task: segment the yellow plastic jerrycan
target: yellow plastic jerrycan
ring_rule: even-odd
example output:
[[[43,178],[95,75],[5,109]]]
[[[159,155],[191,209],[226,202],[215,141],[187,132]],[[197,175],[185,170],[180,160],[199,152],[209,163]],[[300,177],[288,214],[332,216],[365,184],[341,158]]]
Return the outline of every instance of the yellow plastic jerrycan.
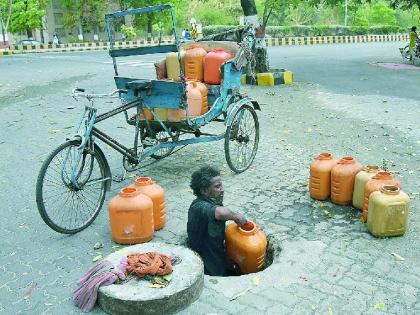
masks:
[[[226,228],[225,232],[226,254],[229,261],[236,264],[243,273],[252,273],[260,271],[264,264],[267,245],[267,240],[265,235],[254,222],[249,221],[243,226],[239,226],[235,223],[229,224]]]
[[[374,176],[379,172],[379,167],[376,165],[366,165],[360,172],[356,174],[354,187],[352,203],[355,208],[359,209],[363,209],[364,201],[364,191],[366,183]]]
[[[167,78],[171,80],[178,81],[180,80],[180,65],[177,52],[168,52],[166,56],[166,66]],[[181,65],[183,62],[183,60],[185,53],[184,49],[180,51],[181,57]]]
[[[369,208],[367,226],[370,233],[377,237],[386,237],[403,235],[405,232],[407,227],[410,202],[410,198],[397,186],[391,185],[385,185],[381,187],[380,191],[376,191],[371,194],[369,198]]]

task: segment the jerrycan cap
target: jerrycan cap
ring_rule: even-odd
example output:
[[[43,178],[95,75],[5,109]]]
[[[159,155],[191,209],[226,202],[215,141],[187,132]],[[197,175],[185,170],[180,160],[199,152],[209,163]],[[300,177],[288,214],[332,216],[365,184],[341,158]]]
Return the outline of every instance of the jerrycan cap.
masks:
[[[380,190],[383,193],[389,195],[398,195],[400,192],[400,188],[398,186],[392,185],[383,185]]]
[[[249,220],[242,226],[237,226],[239,233],[240,233],[244,235],[251,235],[256,233],[258,229],[255,223]]]
[[[122,197],[133,197],[139,194],[140,192],[139,190],[134,187],[127,187],[122,189],[121,188],[119,195]]]
[[[135,185],[139,186],[143,186],[152,185],[154,183],[150,177],[138,177],[135,181]]]
[[[377,173],[379,170],[379,166],[377,165],[367,165],[362,169],[365,171],[371,173]]]
[[[193,44],[191,45],[190,45],[188,49],[191,49],[202,48],[202,46],[197,44]]]
[[[353,157],[349,156],[344,156],[346,157],[342,157],[338,163],[341,164],[351,164],[356,163],[356,161]]]
[[[331,153],[326,152],[319,154],[316,158],[316,159],[323,160],[328,160],[333,159],[333,157]]]
[[[377,179],[393,179],[393,177],[391,173],[389,172],[384,171],[380,171],[372,178]]]

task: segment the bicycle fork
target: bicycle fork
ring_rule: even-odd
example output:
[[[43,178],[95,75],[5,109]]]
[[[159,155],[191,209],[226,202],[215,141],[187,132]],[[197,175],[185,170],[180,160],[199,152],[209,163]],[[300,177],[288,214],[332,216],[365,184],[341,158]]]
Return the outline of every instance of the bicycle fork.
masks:
[[[70,180],[71,183],[75,188],[80,189],[82,188],[78,181],[78,177],[80,176],[79,172],[84,170],[79,170],[79,165],[80,163],[87,144],[93,149],[93,140],[91,137],[93,126],[96,120],[97,112],[95,108],[90,107],[86,107],[84,112],[76,129],[76,137],[81,139],[81,143],[77,149],[76,158],[72,161],[70,177],[69,179],[66,169],[69,157],[71,153],[71,149],[68,150],[61,168],[61,178],[64,184]],[[82,128],[83,121],[86,127]]]

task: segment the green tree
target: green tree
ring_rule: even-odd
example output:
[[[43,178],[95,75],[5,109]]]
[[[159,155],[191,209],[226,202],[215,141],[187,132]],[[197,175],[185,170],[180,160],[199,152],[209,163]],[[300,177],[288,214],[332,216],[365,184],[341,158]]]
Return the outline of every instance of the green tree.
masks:
[[[352,23],[353,25],[362,26],[369,26],[369,13],[367,9],[366,8],[362,8],[357,10],[354,16],[353,23]]]
[[[79,31],[79,34],[83,34],[83,31],[95,31],[95,33],[99,33],[99,27],[103,27],[105,23],[104,17],[106,13],[111,2],[110,0],[59,0],[64,10],[63,25],[68,28],[78,27]]]
[[[2,34],[2,38],[5,45],[6,43],[6,34],[7,34],[11,16],[12,12],[12,10],[13,0],[7,0],[9,1],[4,0],[0,0],[0,26]]]
[[[14,0],[11,7],[10,16],[6,18],[9,19],[10,23],[6,28],[10,28],[10,32],[17,33],[21,33],[26,32],[29,37],[31,37],[33,29],[42,27],[42,18],[45,14],[45,10],[48,0]],[[1,0],[1,10],[3,14],[5,6],[9,5],[12,2]]]
[[[396,25],[396,20],[395,11],[389,7],[387,3],[386,3],[382,1],[372,5],[372,6],[369,19],[370,25]]]

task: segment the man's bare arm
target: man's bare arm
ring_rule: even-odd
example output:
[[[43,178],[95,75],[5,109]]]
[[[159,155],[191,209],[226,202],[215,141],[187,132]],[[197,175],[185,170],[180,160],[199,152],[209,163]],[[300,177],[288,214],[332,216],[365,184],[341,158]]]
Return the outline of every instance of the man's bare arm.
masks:
[[[247,221],[244,215],[236,213],[230,210],[229,208],[225,207],[217,207],[215,211],[215,216],[216,220],[224,221],[231,220],[232,220],[237,224],[241,226],[245,224]]]

